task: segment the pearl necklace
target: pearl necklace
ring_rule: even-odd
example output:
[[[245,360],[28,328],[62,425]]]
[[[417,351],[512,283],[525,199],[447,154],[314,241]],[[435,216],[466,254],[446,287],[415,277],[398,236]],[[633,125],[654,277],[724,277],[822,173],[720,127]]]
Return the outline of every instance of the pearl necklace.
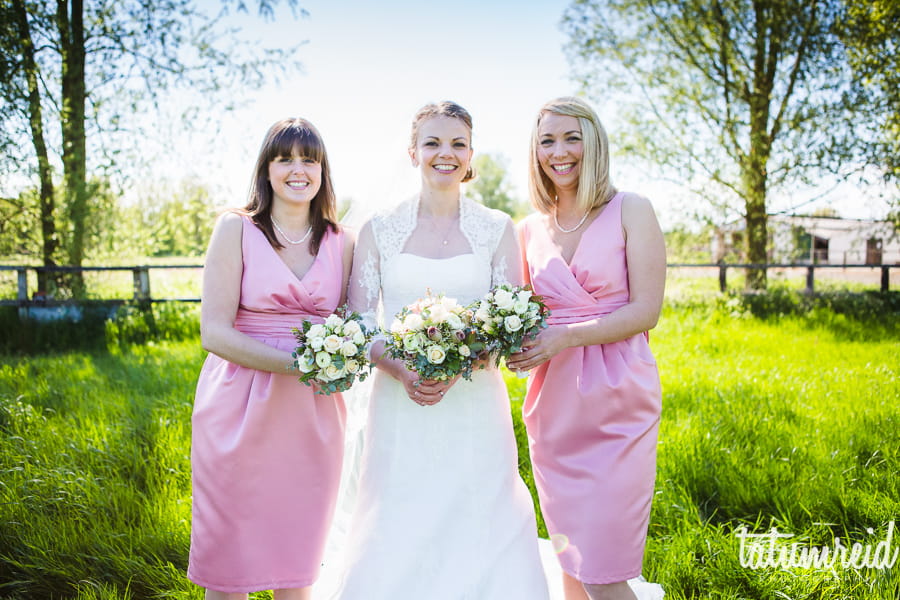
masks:
[[[270,217],[275,228],[283,237],[289,244],[293,245],[297,245],[301,244],[305,242],[309,236],[311,232],[311,226],[309,226],[306,233],[300,240],[296,241],[293,240],[288,237],[278,224],[274,217]]]
[[[559,209],[555,208],[554,211],[554,221],[557,229],[563,233],[571,233],[576,231],[583,225],[591,211],[590,207],[581,219],[575,227],[570,229],[564,229],[559,223],[557,214]]]

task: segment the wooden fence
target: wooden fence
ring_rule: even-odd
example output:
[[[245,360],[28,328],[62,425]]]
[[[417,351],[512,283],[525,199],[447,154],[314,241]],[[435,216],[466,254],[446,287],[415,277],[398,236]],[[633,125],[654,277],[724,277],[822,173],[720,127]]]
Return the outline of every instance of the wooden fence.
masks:
[[[178,269],[203,269],[201,264],[189,264],[187,265],[154,265],[103,267],[43,267],[12,265],[0,265],[0,271],[15,271],[17,275],[17,291],[16,298],[0,299],[0,305],[24,307],[55,306],[78,303],[118,305],[127,302],[147,303],[176,301],[181,302],[199,302],[200,298],[195,296],[185,297],[154,297],[151,292],[151,271]],[[129,299],[95,299],[75,301],[57,300],[45,297],[38,293],[29,294],[28,283],[28,271],[47,274],[60,273],[109,271],[131,271],[133,280],[133,296]],[[806,271],[806,279],[805,292],[814,293],[816,271],[832,269],[880,269],[880,289],[887,292],[890,288],[890,269],[900,269],[900,265],[830,264],[730,264],[704,263],[669,263],[668,269],[714,269],[718,271],[719,289],[724,293],[727,289],[728,271],[736,269],[801,269]]]

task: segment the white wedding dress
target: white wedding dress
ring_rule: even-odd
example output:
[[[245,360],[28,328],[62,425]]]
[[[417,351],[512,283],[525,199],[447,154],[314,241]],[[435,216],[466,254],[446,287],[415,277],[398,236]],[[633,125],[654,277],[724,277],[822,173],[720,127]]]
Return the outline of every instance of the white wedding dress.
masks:
[[[538,540],[532,499],[518,472],[518,458],[507,390],[498,370],[476,371],[471,381],[458,380],[438,405],[420,406],[409,399],[400,383],[380,370],[344,395],[348,407],[347,442],[341,496],[320,578],[313,591],[313,600],[562,600],[561,569],[549,540]],[[493,285],[505,282],[517,283],[521,270],[519,249],[509,216],[462,198],[460,203],[459,235],[447,245],[447,258],[422,256],[414,235],[418,218],[418,198],[410,199],[389,212],[375,217],[358,234],[349,294],[350,308],[362,313],[369,325],[389,323],[402,307],[424,296],[427,291],[453,297],[463,304],[480,297]],[[662,600],[661,587],[639,579],[628,582],[640,600]]]
[[[547,600],[549,594],[537,542],[534,510],[529,492],[518,474],[517,452],[506,387],[497,368],[475,372],[471,381],[459,379],[439,404],[424,407],[412,402],[399,382],[380,370],[373,374],[358,482],[350,482],[356,505],[342,541],[343,564],[332,597],[342,600],[509,600]],[[356,268],[351,283],[350,306],[373,320],[379,298],[387,324],[401,308],[430,292],[443,293],[465,304],[484,295],[493,284],[504,281],[507,268],[517,268],[519,257],[510,218],[465,199],[461,200],[459,226],[463,253],[443,258],[427,258],[403,250],[417,223],[418,199],[407,201],[388,214],[374,218],[359,234]]]

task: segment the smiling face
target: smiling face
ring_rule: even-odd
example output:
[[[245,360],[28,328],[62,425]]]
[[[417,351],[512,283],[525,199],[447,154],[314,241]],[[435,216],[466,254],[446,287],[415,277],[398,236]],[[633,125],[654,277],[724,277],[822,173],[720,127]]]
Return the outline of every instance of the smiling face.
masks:
[[[464,177],[469,167],[473,151],[470,144],[471,133],[466,124],[457,118],[441,116],[427,118],[419,124],[415,144],[409,151],[413,166],[419,167],[425,184],[434,187],[443,188],[458,185]]]
[[[268,171],[274,202],[295,203],[310,203],[319,191],[322,179],[322,164],[309,156],[300,156],[295,153],[291,156],[276,156],[269,164]]]
[[[583,138],[579,120],[575,117],[546,112],[541,117],[538,129],[538,139],[537,158],[543,172],[553,184],[558,194],[563,191],[577,192],[583,155]]]

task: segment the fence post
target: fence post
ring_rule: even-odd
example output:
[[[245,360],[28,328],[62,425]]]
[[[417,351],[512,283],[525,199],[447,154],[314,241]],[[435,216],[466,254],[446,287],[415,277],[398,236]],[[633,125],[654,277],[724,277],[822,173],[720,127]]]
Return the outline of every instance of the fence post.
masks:
[[[881,268],[881,291],[885,292],[889,291],[890,276],[889,275],[890,266],[884,265]]]
[[[806,284],[806,293],[814,293],[814,272],[815,266],[811,265],[807,267]]]
[[[17,295],[17,299],[19,306],[18,310],[19,318],[21,319],[27,316],[28,312],[27,302],[28,300],[27,269],[19,268],[17,271],[18,286]]]
[[[719,282],[720,292],[725,293],[727,289],[727,278],[726,274],[727,270],[727,265],[722,262],[719,266]]]
[[[150,298],[150,290],[149,269],[145,266],[133,268],[134,288],[134,300],[139,303],[149,302]]]

